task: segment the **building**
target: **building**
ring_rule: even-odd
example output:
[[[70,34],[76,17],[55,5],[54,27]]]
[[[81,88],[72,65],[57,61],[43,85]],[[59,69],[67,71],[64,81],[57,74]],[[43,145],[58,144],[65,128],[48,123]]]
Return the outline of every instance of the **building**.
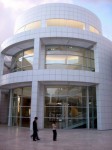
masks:
[[[0,99],[0,123],[8,123],[8,126],[32,127],[32,122],[35,116],[38,116],[38,125],[40,129],[46,128],[50,128],[53,120],[57,121],[58,128],[65,129],[83,128],[103,130],[112,129],[112,42],[104,37],[102,34],[102,30],[100,21],[96,15],[84,8],[70,4],[58,3],[54,3],[52,4],[46,4],[37,6],[26,11],[17,19],[16,23],[14,36],[4,41],[1,46],[1,50],[0,59],[1,63],[0,70],[0,88],[1,92]]]

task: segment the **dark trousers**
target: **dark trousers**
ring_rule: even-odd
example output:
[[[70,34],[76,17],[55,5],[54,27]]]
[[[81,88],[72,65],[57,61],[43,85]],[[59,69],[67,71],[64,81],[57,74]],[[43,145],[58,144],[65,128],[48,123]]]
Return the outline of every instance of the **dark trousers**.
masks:
[[[33,131],[33,140],[39,139],[38,135],[38,131]]]
[[[53,130],[53,141],[56,141],[57,139],[57,131],[55,130]]]

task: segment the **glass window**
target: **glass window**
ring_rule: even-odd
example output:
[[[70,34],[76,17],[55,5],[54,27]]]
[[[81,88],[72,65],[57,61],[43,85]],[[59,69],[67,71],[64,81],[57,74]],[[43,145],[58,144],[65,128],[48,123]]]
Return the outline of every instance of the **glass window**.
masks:
[[[41,27],[41,21],[37,21],[30,23],[22,27],[16,31],[15,30],[15,34],[29,30],[36,29]]]
[[[78,47],[73,46],[55,45],[49,45],[45,47],[46,51],[46,61],[45,65],[47,69],[67,69],[80,70],[84,70],[95,71],[94,60],[94,51]]]
[[[13,93],[13,97],[20,95],[22,95],[22,89],[20,88],[16,88],[18,89],[14,89],[12,93]]]
[[[23,96],[31,96],[31,87],[24,87],[23,90]]]
[[[91,58],[94,59],[94,53],[95,52],[91,51]]]
[[[58,26],[68,27],[77,28],[85,30],[85,23],[73,20],[59,19],[49,19],[46,21],[47,27],[52,26],[57,26],[60,27]]]
[[[67,59],[67,64],[77,64],[79,60],[79,57],[77,56],[68,56]]]
[[[57,123],[57,128],[75,129],[76,128],[87,128],[88,126],[88,120],[90,124],[90,128],[96,128],[96,124],[95,123],[97,120],[96,111],[96,107],[95,102],[96,104],[96,98],[95,87],[89,87],[89,97],[87,94],[87,87],[83,86],[54,86],[50,87],[46,87],[45,99],[44,116],[44,127],[47,128],[51,128],[52,121],[56,121]],[[88,109],[87,103],[87,99],[89,99],[89,102],[90,104]],[[88,110],[89,108],[89,112]]]
[[[87,67],[87,59],[85,58],[83,58],[83,66],[86,67]]]
[[[99,32],[95,27],[91,26],[89,27],[89,31],[93,32],[97,34],[99,34]]]
[[[13,89],[12,92],[12,104],[11,108],[12,118],[10,118],[12,122],[12,126],[28,127],[30,126],[30,120],[31,104],[31,87],[23,87],[25,88],[21,88]]]
[[[94,70],[95,67],[94,62],[95,61],[91,59],[91,66]]]
[[[26,25],[25,27],[25,31],[33,29],[37,29],[37,28],[41,27],[41,22],[39,21],[35,22],[34,22]]]
[[[67,26],[75,28],[79,28],[85,30],[85,24],[81,22],[72,20],[67,20]]]
[[[66,56],[62,55],[55,55],[57,56],[51,55],[47,55],[46,58],[46,64],[65,64],[66,60]]]
[[[11,66],[11,72],[21,71],[26,70],[32,70],[33,62],[33,56],[34,54],[33,49],[29,49],[27,50],[26,50],[22,52],[18,53],[14,56],[13,55]]]

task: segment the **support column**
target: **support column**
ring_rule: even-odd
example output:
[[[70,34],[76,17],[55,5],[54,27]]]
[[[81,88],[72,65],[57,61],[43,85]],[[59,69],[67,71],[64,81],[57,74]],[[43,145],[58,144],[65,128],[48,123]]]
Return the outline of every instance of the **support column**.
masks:
[[[38,82],[33,82],[32,85],[32,93],[31,108],[31,117],[30,128],[32,131],[32,123],[34,119],[35,116],[39,117],[38,118],[38,127],[39,129],[43,129],[44,127],[44,85],[42,85]]]
[[[10,97],[9,108],[8,121],[8,126],[12,126],[12,108],[11,110],[12,106],[12,90],[10,90]]]
[[[44,105],[45,93],[45,89],[43,84],[39,83],[38,90],[38,104],[37,108],[38,120],[38,127],[39,129],[43,129],[44,127]]]
[[[38,94],[38,82],[34,81],[32,83],[32,90],[31,103],[31,113],[30,124],[30,128],[32,131],[32,123],[34,119],[34,117],[38,116],[37,115],[37,105],[38,101],[37,103],[38,99],[37,96],[38,96],[37,92]]]
[[[4,61],[4,55],[0,53],[0,76],[3,75],[3,71]]]
[[[38,81],[37,74],[39,67],[39,59],[40,45],[40,41],[39,37],[36,37],[34,41],[34,51],[33,66],[33,75],[32,86],[32,90],[31,94],[32,92],[31,97],[31,110],[30,125],[30,130],[32,130],[32,123],[34,119],[34,117],[36,117],[37,116],[38,118],[37,110],[38,102],[38,88],[39,90],[38,85]]]
[[[87,86],[87,100],[86,104],[87,112],[87,118],[86,116],[87,120],[87,128],[89,129],[90,128],[90,124],[89,121],[90,123],[89,114],[89,90]]]
[[[38,70],[40,66],[40,59],[39,61],[40,55],[41,43],[39,38],[37,37],[34,41],[34,52],[33,65],[33,72],[38,71]],[[33,74],[34,76],[34,73]]]
[[[1,89],[0,91],[0,111],[1,109]],[[0,112],[0,124],[1,122],[1,110]]]

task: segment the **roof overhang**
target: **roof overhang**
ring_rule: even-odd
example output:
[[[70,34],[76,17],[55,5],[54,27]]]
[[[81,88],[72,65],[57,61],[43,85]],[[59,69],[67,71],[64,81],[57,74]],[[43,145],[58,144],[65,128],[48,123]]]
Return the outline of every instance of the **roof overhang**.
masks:
[[[18,82],[20,83],[15,83],[9,84],[1,85],[0,89],[3,90],[8,89],[6,90],[11,89],[22,87],[31,86],[32,84],[32,82]]]
[[[80,47],[84,48],[89,49],[93,48],[96,43],[97,42],[82,39],[71,38],[67,38],[53,37],[55,38],[51,37],[53,38],[41,38],[41,40],[42,44],[47,45],[66,45]]]
[[[2,51],[2,54],[9,55],[7,56],[12,56],[19,52],[20,51],[25,50],[25,49],[34,47],[34,40],[29,40],[25,41],[19,42],[10,46],[9,46]]]

